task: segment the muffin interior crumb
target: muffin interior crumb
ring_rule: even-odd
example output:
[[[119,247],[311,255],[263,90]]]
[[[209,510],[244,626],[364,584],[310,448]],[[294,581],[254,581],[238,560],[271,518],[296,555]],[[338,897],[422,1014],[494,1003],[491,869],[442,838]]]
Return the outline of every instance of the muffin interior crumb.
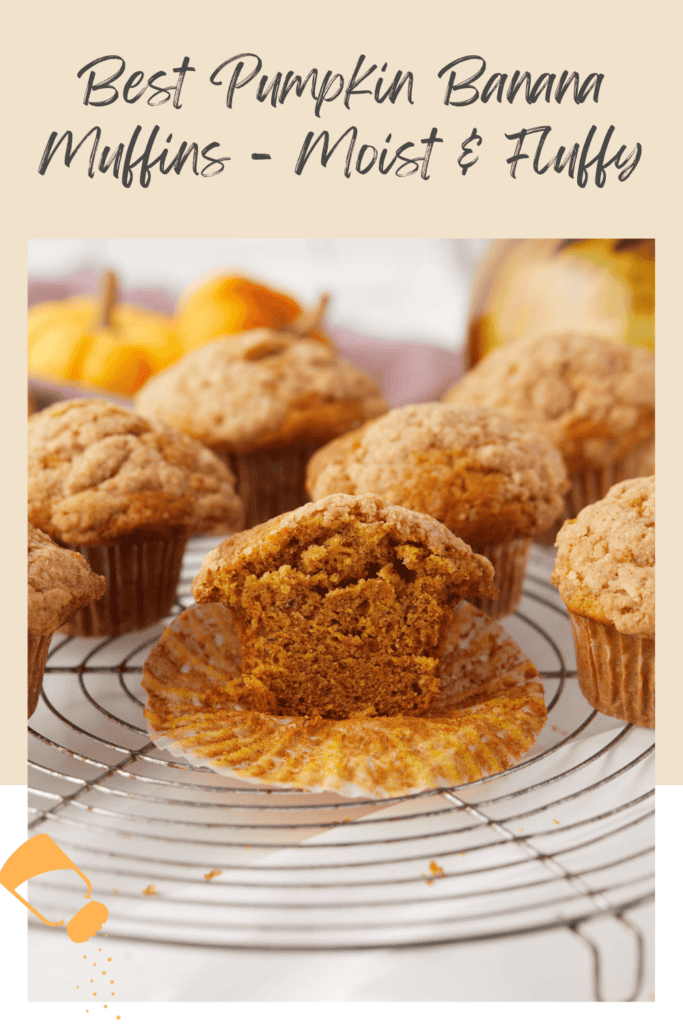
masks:
[[[424,712],[439,689],[439,656],[445,629],[457,592],[451,556],[432,552],[422,543],[399,542],[386,522],[366,522],[350,519],[337,529],[326,531],[322,523],[315,542],[303,542],[295,535],[263,572],[263,565],[253,571],[217,570],[214,582],[233,612],[243,644],[245,683],[251,688],[255,704],[272,713],[316,716],[337,719],[363,715],[418,715]]]

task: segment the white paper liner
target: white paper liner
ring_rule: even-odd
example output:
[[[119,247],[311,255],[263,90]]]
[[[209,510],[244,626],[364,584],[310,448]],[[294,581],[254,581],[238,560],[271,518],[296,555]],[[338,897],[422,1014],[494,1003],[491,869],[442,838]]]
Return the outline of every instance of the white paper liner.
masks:
[[[220,604],[189,608],[169,626],[144,663],[143,685],[149,695],[145,712],[151,737],[158,746],[229,777],[258,781],[271,787],[300,788],[311,792],[332,791],[347,797],[396,797],[473,781],[499,772],[519,761],[532,746],[546,719],[542,682],[535,668],[497,623],[464,602],[455,610],[442,665],[442,691],[425,716],[361,717],[337,720],[268,715],[251,709],[241,681],[239,643],[229,614]]]

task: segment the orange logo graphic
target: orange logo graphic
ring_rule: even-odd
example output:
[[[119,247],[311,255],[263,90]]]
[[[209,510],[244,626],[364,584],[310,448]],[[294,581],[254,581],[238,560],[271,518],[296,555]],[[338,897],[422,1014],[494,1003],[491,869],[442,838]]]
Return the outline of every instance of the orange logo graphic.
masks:
[[[89,900],[92,886],[89,880],[82,872],[47,834],[37,834],[15,850],[0,870],[0,883],[47,925],[56,926],[64,924],[64,920],[51,922],[19,895],[16,890],[22,883],[36,876],[53,870],[72,869],[84,880],[87,886],[87,892],[84,898]],[[108,908],[103,904],[92,900],[78,910],[65,927],[71,941],[78,943],[85,942],[103,926],[108,917]]]

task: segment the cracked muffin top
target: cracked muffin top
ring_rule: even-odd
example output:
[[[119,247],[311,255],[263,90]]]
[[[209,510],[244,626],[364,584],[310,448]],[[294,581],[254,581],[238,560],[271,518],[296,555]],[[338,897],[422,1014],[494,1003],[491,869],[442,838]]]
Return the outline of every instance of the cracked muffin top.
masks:
[[[563,493],[568,483],[561,455],[539,430],[487,409],[449,406],[442,403],[425,403],[396,409],[355,431],[334,440],[314,454],[308,465],[307,488],[313,500],[334,492],[378,494],[391,503],[431,515],[468,543],[500,543],[518,537],[529,537],[541,532],[557,518],[563,507]]]
[[[28,528],[28,631],[30,635],[43,636],[53,633],[84,605],[103,596],[106,585],[104,578],[94,573],[81,554],[59,547],[52,539],[29,523]]]
[[[257,329],[235,336],[219,339],[192,352],[166,370],[151,378],[136,395],[136,408],[144,415],[156,416],[216,450],[239,453],[272,447],[328,440],[388,410],[377,386],[362,372],[327,346],[268,329]]]
[[[360,715],[422,714],[439,690],[439,663],[455,601],[466,594],[489,594],[494,590],[492,564],[431,517],[392,505],[375,496],[335,494],[290,512],[226,541],[206,556],[192,589],[197,602],[221,602],[232,612],[243,650],[243,681],[255,706],[266,712],[338,718]]]
[[[655,477],[625,480],[613,486],[604,499],[582,509],[577,518],[564,524],[557,537],[558,554],[551,579],[556,586],[570,611],[613,626],[620,632],[628,634],[655,632]]]
[[[457,405],[475,405],[492,408],[537,427],[560,449],[570,472],[615,461],[654,435],[654,354],[646,350],[588,335],[566,333],[561,335],[521,338],[494,350],[485,357],[444,395],[444,401]]]
[[[78,400],[57,403],[28,419],[28,516],[31,523],[57,540],[72,545],[98,545],[137,531],[167,532],[183,526],[196,532],[221,524],[237,524],[242,514],[242,503],[235,493],[233,476],[222,460],[198,443],[158,422],[153,422],[129,410],[101,400]]]

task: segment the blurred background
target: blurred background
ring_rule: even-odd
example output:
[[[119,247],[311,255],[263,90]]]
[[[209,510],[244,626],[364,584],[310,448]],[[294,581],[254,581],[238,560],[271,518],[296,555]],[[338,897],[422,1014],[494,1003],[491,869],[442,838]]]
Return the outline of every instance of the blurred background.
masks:
[[[184,290],[196,280],[222,269],[260,281],[279,291],[295,295],[304,306],[315,301],[323,290],[330,293],[329,324],[346,330],[391,341],[431,344],[452,350],[461,346],[465,332],[470,284],[476,266],[487,247],[487,240],[471,239],[33,239],[28,244],[28,276],[38,283],[87,269],[101,271],[110,267],[117,272],[122,289],[164,289],[173,299],[169,313]],[[52,297],[36,289],[32,300]]]
[[[392,406],[435,399],[488,351],[521,335],[573,331],[654,349],[655,244],[651,239],[33,239],[28,245],[28,369],[37,403],[73,396],[63,384],[102,390],[126,402],[148,378],[212,339],[257,327],[268,327],[332,340],[338,350],[375,380]],[[48,396],[44,385],[58,383]]]

